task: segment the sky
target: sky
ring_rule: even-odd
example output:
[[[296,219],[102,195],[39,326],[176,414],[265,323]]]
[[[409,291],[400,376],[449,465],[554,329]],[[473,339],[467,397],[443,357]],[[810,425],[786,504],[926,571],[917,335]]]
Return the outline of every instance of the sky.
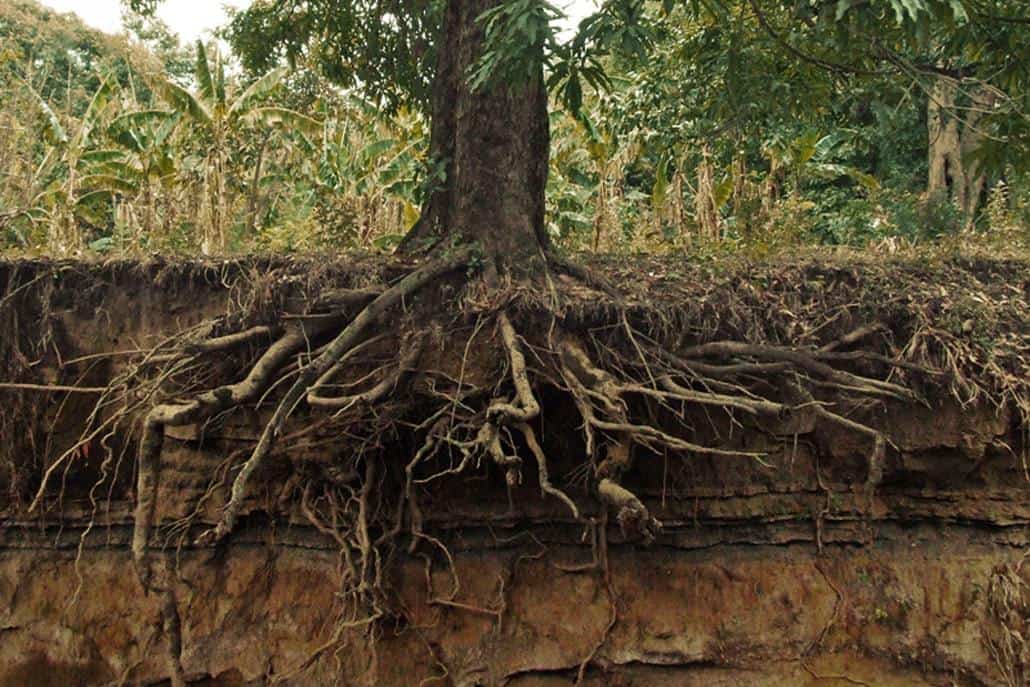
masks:
[[[226,20],[225,6],[244,7],[250,4],[250,0],[166,0],[159,5],[158,14],[186,43],[190,43]],[[45,5],[62,12],[75,12],[89,25],[110,33],[118,33],[121,27],[121,0],[39,0]],[[594,0],[560,0],[556,4],[565,7],[573,25],[595,7]]]
[[[159,5],[158,16],[188,44],[225,21],[227,17],[224,6],[242,7],[249,4],[249,0],[167,0]],[[42,4],[63,12],[73,12],[81,17],[86,24],[109,33],[118,33],[121,29],[122,0],[39,0]]]

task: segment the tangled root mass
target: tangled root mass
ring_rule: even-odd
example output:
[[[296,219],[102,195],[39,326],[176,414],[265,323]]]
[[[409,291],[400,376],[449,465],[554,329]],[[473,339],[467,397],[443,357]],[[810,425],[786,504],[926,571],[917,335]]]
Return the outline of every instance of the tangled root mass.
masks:
[[[638,463],[659,457],[685,462],[695,455],[765,464],[766,449],[747,445],[748,423],[827,423],[864,439],[867,471],[859,488],[871,496],[880,479],[889,439],[865,419],[878,403],[923,403],[919,389],[955,380],[891,339],[893,332],[884,322],[851,319],[844,330],[832,315],[799,345],[690,336],[659,310],[624,301],[617,291],[583,270],[561,263],[552,263],[546,284],[532,285],[468,279],[471,251],[459,251],[413,270],[391,285],[327,291],[301,312],[280,311],[260,325],[237,313],[173,337],[145,353],[100,392],[87,440],[130,426],[139,428],[132,560],[144,589],[163,596],[162,628],[167,633],[173,686],[184,684],[174,549],[213,546],[230,538],[244,515],[258,510],[255,485],[272,472],[283,475],[278,498],[295,502],[304,520],[339,546],[341,614],[332,636],[297,671],[305,670],[340,645],[351,631],[374,633],[378,622],[404,614],[390,595],[391,564],[406,554],[426,560],[428,593],[432,602],[461,608],[460,585],[447,544],[432,530],[425,497],[434,486],[478,474],[506,493],[513,514],[515,496],[529,484],[585,532],[593,551],[592,562],[580,568],[606,575],[609,518],[624,541],[647,545],[661,536],[662,524],[627,479]],[[251,412],[264,426],[254,445],[229,454],[190,517],[157,527],[162,448],[174,428],[191,428],[197,437],[235,412]],[[49,485],[73,453],[49,465],[31,508],[44,508]],[[249,361],[233,382],[218,384],[226,360]],[[434,565],[447,566],[454,579],[449,589],[432,589]],[[218,503],[216,520],[204,517]]]

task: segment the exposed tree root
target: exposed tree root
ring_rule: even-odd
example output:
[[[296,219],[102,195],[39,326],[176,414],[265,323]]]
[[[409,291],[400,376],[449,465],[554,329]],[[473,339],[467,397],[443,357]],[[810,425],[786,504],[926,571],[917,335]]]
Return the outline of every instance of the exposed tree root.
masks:
[[[304,367],[297,379],[280,402],[264,430],[251,456],[246,462],[234,480],[230,499],[224,508],[222,518],[216,527],[201,537],[197,544],[202,544],[211,540],[218,541],[232,531],[246,495],[247,483],[251,475],[271,450],[273,442],[297,404],[315,382],[331,368],[352,348],[357,345],[380,316],[405,298],[413,294],[427,283],[466,264],[472,254],[471,249],[463,249],[448,257],[432,263],[410,274],[398,283],[378,296],[356,316],[328,346],[322,354]]]
[[[982,641],[1007,687],[1025,685],[1030,677],[1030,606],[1030,577],[1025,567],[1030,558],[1030,552],[1025,552],[1020,558],[1009,564],[997,566],[992,572],[987,591],[988,621],[983,628]]]
[[[332,321],[322,320],[310,330],[304,326],[298,326],[277,340],[258,360],[244,379],[238,383],[219,387],[204,393],[193,400],[185,403],[157,405],[149,412],[144,420],[138,460],[137,499],[132,548],[134,561],[141,581],[147,588],[150,573],[145,559],[156,502],[161,450],[166,426],[181,426],[204,421],[227,409],[256,399],[272,382],[276,373],[288,358],[304,348],[312,336],[332,326]]]
[[[113,387],[78,389],[101,394],[90,433],[111,431],[112,423],[141,414],[132,554],[143,589],[160,594],[173,685],[184,684],[180,620],[174,592],[177,577],[167,556],[151,555],[161,538],[154,534],[163,443],[170,428],[196,425],[195,437],[235,408],[248,408],[265,423],[256,444],[239,453],[230,451],[191,514],[164,526],[183,545],[208,546],[231,535],[254,489],[251,484],[263,465],[283,459],[290,476],[270,489],[269,503],[296,503],[298,515],[339,548],[340,602],[345,607],[329,638],[292,671],[278,678],[283,682],[340,652],[356,631],[373,643],[381,621],[401,614],[389,592],[390,567],[402,550],[424,557],[429,604],[504,620],[506,580],[502,579],[496,608],[463,599],[451,540],[431,527],[433,489],[446,479],[475,477],[484,489],[504,485],[515,518],[522,481],[535,478],[544,501],[584,528],[593,558],[587,565],[557,567],[566,572],[599,574],[609,595],[611,614],[605,635],[579,668],[579,679],[597,659],[618,616],[607,556],[609,516],[618,523],[624,541],[649,544],[662,536],[662,523],[633,487],[641,465],[658,454],[674,465],[697,455],[772,466],[766,451],[723,433],[762,420],[787,421],[801,417],[870,439],[865,487],[870,497],[880,481],[889,439],[850,410],[871,403],[920,401],[899,371],[932,376],[934,371],[876,350],[847,350],[886,332],[883,322],[866,324],[818,346],[790,347],[725,340],[686,342],[635,316],[610,285],[571,265],[558,269],[610,297],[593,328],[572,320],[559,307],[525,307],[515,289],[486,298],[470,288],[455,305],[453,286],[434,284],[470,262],[471,250],[462,250],[417,269],[390,287],[328,291],[307,312],[278,313],[275,324],[243,322],[237,331],[199,338],[177,337],[146,353]],[[419,293],[420,326],[403,336],[383,319]],[[240,381],[218,385],[224,374],[215,360],[230,355],[253,361]],[[579,421],[578,432],[563,431],[560,442],[549,435],[551,404]],[[215,498],[231,475],[231,488],[216,522],[203,522],[202,506]],[[446,591],[433,590],[433,569],[445,564],[452,582]],[[47,470],[36,499],[40,500],[63,458]],[[234,474],[238,456],[250,454]],[[293,411],[303,405],[314,418]]]
[[[528,449],[536,460],[539,484],[542,492],[550,495],[562,501],[569,509],[576,520],[580,519],[580,512],[574,501],[563,492],[552,485],[549,474],[546,457],[537,439],[532,426],[526,423],[520,423],[516,426],[522,433]]]
[[[171,679],[171,687],[186,687],[186,679],[182,664],[182,641],[181,620],[178,609],[177,601],[173,590],[168,589],[163,592],[162,612],[163,630],[168,643],[169,659],[169,668]]]

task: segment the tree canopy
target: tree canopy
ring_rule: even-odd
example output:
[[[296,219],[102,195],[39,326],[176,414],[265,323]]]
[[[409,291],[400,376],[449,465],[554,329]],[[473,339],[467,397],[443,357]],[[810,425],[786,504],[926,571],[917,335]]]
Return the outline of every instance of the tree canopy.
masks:
[[[498,3],[479,17],[486,34],[486,45],[470,78],[478,84],[497,76],[513,81],[527,74],[526,64],[545,64],[552,88],[561,92],[567,105],[578,105],[584,85],[607,86],[609,55],[639,60],[666,37],[680,32],[676,21],[662,20],[678,16],[706,29],[689,47],[695,62],[703,65],[716,49],[738,69],[761,74],[761,67],[794,62],[793,70],[818,69],[837,75],[906,78],[915,81],[934,75],[986,81],[1004,93],[1011,107],[1022,105],[1030,70],[1027,21],[1020,0],[693,0],[647,3],[640,0],[608,0],[563,41],[557,38],[556,23],[563,15],[556,6],[544,0],[512,0]],[[373,3],[345,1],[259,0],[234,17],[227,33],[246,67],[259,74],[285,61],[315,64],[330,78],[343,86],[360,86],[391,104],[404,100],[426,104],[435,67],[444,3],[407,0]],[[749,60],[740,60],[741,50],[749,50]]]

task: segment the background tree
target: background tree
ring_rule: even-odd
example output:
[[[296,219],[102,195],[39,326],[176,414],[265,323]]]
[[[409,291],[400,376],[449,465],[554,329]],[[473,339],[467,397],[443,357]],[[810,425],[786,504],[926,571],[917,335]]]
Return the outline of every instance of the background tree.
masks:
[[[764,250],[786,243],[817,241],[857,243],[897,236],[929,241],[970,224],[953,200],[951,174],[934,175],[944,193],[927,193],[931,159],[978,166],[981,191],[964,197],[995,198],[990,215],[969,209],[979,226],[1010,225],[1024,204],[1019,161],[1024,93],[1017,61],[967,73],[954,106],[941,109],[943,131],[970,131],[965,154],[933,157],[930,144],[950,139],[929,133],[929,93],[940,75],[922,67],[944,56],[957,63],[966,58],[945,47],[923,57],[914,22],[900,26],[890,2],[877,7],[884,29],[862,19],[862,33],[834,29],[838,13],[816,16],[792,5],[738,1],[706,6],[621,3],[605,7],[565,44],[547,37],[542,48],[545,77],[551,92],[552,159],[544,213],[545,239],[566,248],[697,250],[720,244]],[[200,242],[209,250],[308,249],[318,246],[393,247],[410,226],[411,204],[444,207],[450,158],[427,153],[429,141],[418,138],[430,109],[433,33],[400,59],[410,35],[392,48],[394,58],[371,54],[367,44],[354,40],[351,59],[319,52],[325,31],[303,43],[294,25],[279,26],[290,45],[254,39],[255,50],[241,55],[248,64],[263,54],[274,71],[292,54],[297,69],[259,102],[331,122],[332,132],[322,136],[280,121],[233,120],[218,147],[207,128],[186,115],[169,140],[177,169],[155,196],[158,232],[147,245],[186,250]],[[200,97],[195,50],[184,53],[164,27],[146,15],[132,14],[127,25],[141,43],[102,49],[94,63],[111,66],[122,95],[111,116],[169,106],[150,89],[166,92],[165,81]],[[504,3],[482,20],[489,46],[466,75],[467,84],[481,89],[518,82],[529,60],[519,30],[545,36],[551,29],[551,9]],[[139,194],[94,196],[88,221],[81,216],[82,246],[135,251],[136,242],[111,241],[115,228],[152,215]],[[0,192],[7,240],[31,250],[38,244],[19,195],[32,184],[6,174],[10,194]],[[9,136],[8,169],[37,169],[42,156],[40,123],[17,122],[11,129],[33,139],[27,148]],[[93,93],[76,86],[69,106],[66,92],[40,93],[65,128],[74,130]],[[372,193],[361,161],[340,165],[340,154],[367,148],[382,158],[383,185]],[[979,116],[966,107],[966,92],[987,84],[997,105]],[[954,8],[928,24],[939,43],[973,29],[947,20]],[[36,102],[22,82],[26,56],[10,54],[12,92]],[[229,71],[229,90],[240,93],[265,71]],[[867,49],[867,36],[892,45],[898,59],[878,59]],[[1019,49],[1027,24],[1008,20],[1008,43]],[[367,83],[375,84],[366,90],[371,107],[354,108],[343,104]],[[45,43],[38,48],[35,74],[54,72]],[[377,79],[373,64],[397,66],[397,79]],[[300,7],[313,27],[329,6]],[[289,3],[259,3],[254,10],[287,11]],[[413,233],[403,248],[411,251],[437,240],[415,241]],[[222,150],[222,174],[208,153],[212,147]],[[426,69],[415,74],[400,69],[414,60]],[[837,4],[842,24],[856,8]],[[1005,83],[984,79],[1009,67]],[[385,35],[393,30],[377,22],[368,32]],[[24,10],[11,21],[39,22]],[[848,68],[828,69],[835,55]],[[405,182],[388,178],[403,166]],[[271,150],[260,143],[273,137],[280,144]],[[100,149],[120,144],[97,139]]]

